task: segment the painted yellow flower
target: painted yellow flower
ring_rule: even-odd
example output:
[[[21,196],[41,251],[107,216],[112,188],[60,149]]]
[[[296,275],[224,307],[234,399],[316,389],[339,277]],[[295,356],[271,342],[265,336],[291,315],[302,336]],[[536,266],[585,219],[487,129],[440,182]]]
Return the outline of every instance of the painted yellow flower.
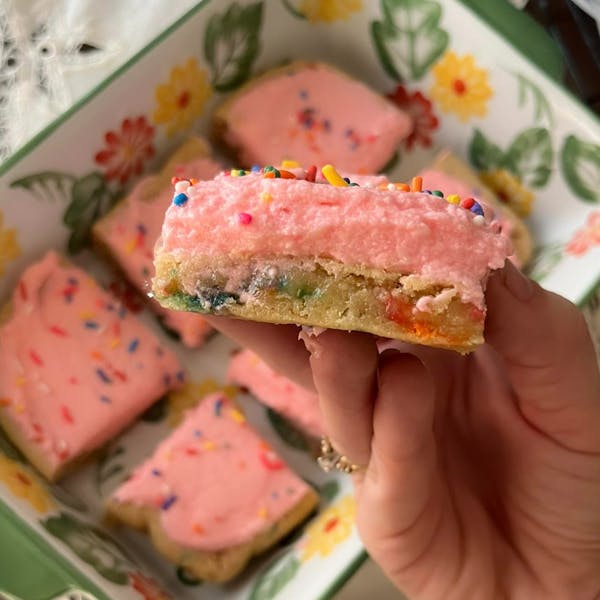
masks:
[[[0,453],[0,482],[4,483],[13,495],[26,500],[38,513],[45,513],[56,507],[48,491],[33,472],[27,467],[11,459]]]
[[[299,7],[299,11],[311,22],[332,22],[349,18],[352,14],[362,10],[362,0],[303,0]]]
[[[356,511],[354,496],[348,495],[329,507],[307,528],[305,542],[302,551],[302,560],[306,561],[318,554],[322,557],[330,555],[334,548],[349,537],[354,526]]]
[[[525,217],[530,214],[534,198],[533,192],[524,186],[518,177],[503,168],[498,170],[486,171],[480,172],[479,176],[483,183],[487,185],[496,195],[500,200],[514,210],[520,217]]]
[[[430,91],[432,98],[437,101],[442,111],[455,113],[461,121],[466,122],[469,118],[474,116],[481,117],[485,116],[487,111],[487,103],[494,93],[488,82],[488,74],[486,70],[477,67],[473,56],[468,54],[461,57],[449,50],[442,59],[433,67],[432,71],[436,81]]]
[[[158,86],[155,91],[157,106],[153,115],[153,121],[157,124],[167,124],[167,135],[171,136],[177,132],[187,130],[202,112],[206,102],[211,94],[211,89],[205,69],[199,69],[196,58],[191,58],[185,63],[174,67],[171,71],[169,81]]]
[[[4,227],[4,219],[2,211],[0,211],[0,276],[3,275],[7,264],[11,261],[16,259],[21,255],[21,250],[17,238],[17,233],[15,229],[9,229]]]
[[[167,421],[170,427],[176,427],[181,421],[185,411],[197,405],[200,400],[207,395],[217,392],[222,392],[224,395],[233,400],[237,394],[237,387],[230,385],[221,385],[211,378],[207,378],[199,382],[189,382],[181,389],[173,392],[168,395]]]

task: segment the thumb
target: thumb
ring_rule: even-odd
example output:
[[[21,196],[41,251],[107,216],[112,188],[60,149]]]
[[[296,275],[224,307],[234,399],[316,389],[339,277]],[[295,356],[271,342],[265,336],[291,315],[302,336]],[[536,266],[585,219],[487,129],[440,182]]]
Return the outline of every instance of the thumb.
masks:
[[[600,451],[600,377],[592,341],[583,315],[572,303],[557,295],[546,291],[523,275],[512,263],[507,262],[503,270],[494,274],[489,280],[487,294],[488,313],[486,323],[486,340],[499,354],[503,360],[506,373],[512,385],[518,406],[524,418],[534,427],[570,449],[585,451]]]
[[[380,357],[378,379],[379,386],[373,413],[373,435],[371,461],[362,481],[356,480],[358,504],[357,522],[361,536],[370,554],[394,582],[409,595],[420,583],[419,566],[427,553],[432,565],[448,565],[448,555],[440,552],[441,547],[448,547],[448,535],[453,526],[447,491],[441,477],[434,431],[435,402],[433,380],[422,362],[414,356],[387,349]],[[453,555],[455,548],[451,547],[447,552]]]

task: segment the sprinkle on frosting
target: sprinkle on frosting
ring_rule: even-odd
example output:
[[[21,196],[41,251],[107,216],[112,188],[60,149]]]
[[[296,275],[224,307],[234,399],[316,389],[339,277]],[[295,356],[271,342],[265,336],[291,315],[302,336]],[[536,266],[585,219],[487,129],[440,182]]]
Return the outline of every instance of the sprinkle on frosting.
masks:
[[[252,216],[248,213],[242,212],[238,214],[238,220],[241,225],[249,225],[252,221]]]
[[[162,502],[161,506],[161,510],[166,511],[170,509],[175,503],[178,499],[176,495],[173,494],[169,496]]]
[[[413,192],[421,192],[422,190],[422,184],[423,182],[422,177],[418,176],[414,176],[411,182],[410,190]]]
[[[296,161],[292,160],[283,160],[281,164],[282,168],[286,169],[290,169],[301,168],[301,164]]]
[[[173,199],[173,203],[177,206],[183,206],[187,203],[188,199],[188,197],[185,193],[181,192],[175,195]]]
[[[323,166],[321,170],[324,176],[328,183],[335,186],[340,187],[347,187],[349,184],[335,169],[332,165],[328,164],[328,165]]]

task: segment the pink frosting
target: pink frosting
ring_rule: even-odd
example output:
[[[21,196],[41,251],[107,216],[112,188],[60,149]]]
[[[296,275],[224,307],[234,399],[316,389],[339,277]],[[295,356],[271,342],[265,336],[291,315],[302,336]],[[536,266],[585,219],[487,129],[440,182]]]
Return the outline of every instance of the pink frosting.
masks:
[[[188,548],[210,551],[218,551],[247,542],[276,522],[302,498],[309,489],[250,427],[242,414],[229,399],[219,394],[214,394],[202,400],[198,406],[187,413],[185,419],[177,429],[158,446],[152,457],[135,470],[131,478],[114,493],[114,500],[160,509],[160,522],[170,540]]]
[[[317,395],[310,392],[281,375],[277,373],[256,355],[248,350],[242,350],[233,356],[230,362],[227,374],[227,378],[237,385],[245,387],[261,402],[298,424],[302,429],[314,436],[319,437],[324,433],[323,420]]]
[[[12,297],[13,315],[0,329],[0,410],[5,410],[27,439],[41,448],[54,468],[80,454],[96,449],[123,429],[154,401],[170,389],[178,387],[184,375],[174,354],[162,348],[160,341],[115,299],[101,288],[83,271],[71,265],[61,265],[56,253],[50,252],[40,261],[25,271]]]
[[[143,294],[147,294],[150,288],[150,281],[154,274],[153,259],[153,249],[160,232],[165,212],[172,199],[172,188],[167,185],[160,192],[157,198],[146,199],[142,191],[151,178],[141,180],[119,208],[115,218],[110,217],[104,220],[98,230],[99,235],[130,280]],[[168,310],[161,307],[156,301],[151,305],[163,318],[166,325],[178,333],[185,344],[191,347],[198,346],[210,330],[210,326],[198,315]],[[199,179],[213,178],[221,168],[217,162],[207,158],[201,158],[178,167],[174,175]]]
[[[431,190],[439,190],[446,194],[457,194],[463,198],[468,197],[472,197],[477,198],[487,212],[494,213],[494,209],[479,198],[482,189],[472,187],[462,180],[437,170],[432,169],[428,169],[419,173],[423,180],[423,188]],[[509,219],[503,218],[501,209],[497,220],[500,226],[500,230],[502,234],[509,238],[513,231],[513,224]],[[517,256],[513,254],[509,258],[519,266],[520,262]]]
[[[461,198],[472,197],[477,198],[482,190],[473,188],[462,180],[449,175],[441,171],[430,169],[426,169],[419,173],[423,180],[423,189],[436,190],[442,191],[445,195],[452,194],[458,194]]]
[[[282,159],[293,159],[304,165],[332,163],[341,169],[356,173],[374,173],[386,164],[399,144],[412,130],[412,124],[408,115],[361,83],[323,64],[314,64],[300,70],[296,67],[289,71],[254,84],[233,99],[228,106],[228,123],[227,142],[238,148],[244,164],[279,164]]]
[[[340,187],[297,179],[264,178],[259,172],[235,178],[224,173],[209,181],[187,188],[188,201],[180,207],[172,203],[166,214],[159,251],[183,260],[196,255],[237,258],[284,256],[301,257],[330,257],[346,264],[379,268],[407,274],[417,274],[444,285],[455,286],[464,301],[483,307],[482,284],[489,270],[501,267],[510,249],[510,242],[487,223],[478,225],[471,212],[437,197],[422,193],[409,193],[357,186]]]

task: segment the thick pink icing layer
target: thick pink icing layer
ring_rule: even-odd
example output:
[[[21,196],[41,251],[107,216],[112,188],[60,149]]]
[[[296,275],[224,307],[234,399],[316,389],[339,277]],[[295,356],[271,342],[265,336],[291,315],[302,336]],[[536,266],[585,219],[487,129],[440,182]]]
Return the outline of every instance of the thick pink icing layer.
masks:
[[[381,96],[377,95],[365,85],[325,65],[315,64],[300,70],[296,68],[252,85],[243,93],[236,96],[228,105],[228,123],[227,142],[239,149],[242,160],[247,164],[279,164],[282,159],[293,159],[305,165],[332,163],[341,169],[356,173],[375,173],[386,164],[399,144],[412,130],[411,118]]]
[[[54,467],[99,447],[129,424],[146,408],[169,389],[177,387],[184,377],[177,359],[171,352],[162,348],[160,341],[85,273],[72,265],[62,266],[56,253],[49,252],[44,259],[28,268],[23,275],[12,297],[13,315],[0,329],[0,410],[5,410],[27,439],[41,447]]]
[[[255,354],[248,350],[242,350],[233,356],[228,367],[227,378],[235,384],[245,387],[261,402],[290,419],[311,435],[319,437],[324,434],[323,419],[317,395],[306,390],[273,370]]]
[[[478,225],[471,212],[437,197],[422,193],[407,193],[364,187],[339,187],[296,179],[270,179],[254,172],[240,178],[221,174],[211,181],[201,182],[187,189],[188,200],[182,207],[172,204],[166,214],[159,251],[184,259],[196,256],[226,256],[243,260],[250,257],[289,256],[294,257],[329,257],[350,265],[359,265],[408,274],[415,273],[445,285],[455,286],[464,301],[483,306],[482,284],[489,270],[501,267],[510,249],[510,241],[486,224]]]
[[[286,466],[264,441],[257,436],[232,402],[220,394],[214,394],[202,400],[198,406],[187,413],[185,419],[171,435],[159,445],[152,457],[135,470],[131,478],[114,493],[114,500],[160,509],[160,521],[169,539],[185,547],[201,550],[216,551],[232,547],[249,541],[277,521],[295,505],[308,491],[308,486]]]
[[[172,199],[172,188],[168,185],[160,191],[159,196],[146,199],[143,190],[151,178],[146,178],[139,182],[119,208],[115,218],[105,219],[100,231],[103,240],[129,279],[143,294],[147,294],[150,288],[150,281],[154,274],[153,259],[154,245],[160,234],[164,214]],[[166,325],[178,333],[185,344],[190,347],[199,346],[211,328],[201,316],[189,313],[178,312],[164,309],[156,301],[151,305],[163,318]],[[202,158],[179,166],[174,174],[180,177],[193,177],[197,179],[208,179],[214,177],[221,168],[219,164],[208,158]]]

